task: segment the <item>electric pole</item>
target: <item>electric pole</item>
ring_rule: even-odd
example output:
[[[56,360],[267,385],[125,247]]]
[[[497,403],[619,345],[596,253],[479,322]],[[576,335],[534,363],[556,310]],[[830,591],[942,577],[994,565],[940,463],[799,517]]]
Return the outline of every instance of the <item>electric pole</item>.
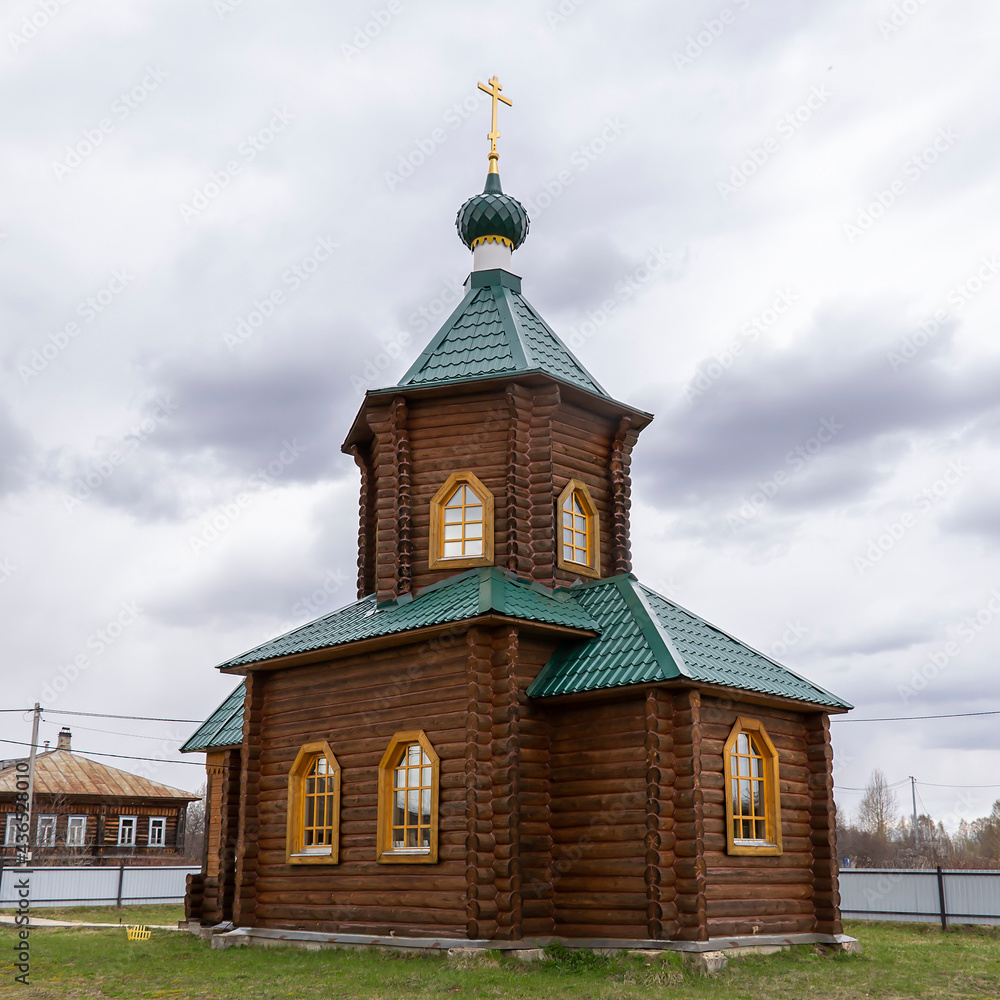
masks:
[[[36,749],[37,745],[41,710],[40,705],[36,702],[34,706],[31,741],[29,757],[26,819],[27,829],[27,843],[25,853],[25,866],[31,863],[33,840],[31,826],[33,807],[33,794],[35,771]]]
[[[909,775],[911,782],[912,808],[913,822],[913,827],[915,842],[915,846],[919,844],[919,834],[917,810],[915,790],[915,778]]]

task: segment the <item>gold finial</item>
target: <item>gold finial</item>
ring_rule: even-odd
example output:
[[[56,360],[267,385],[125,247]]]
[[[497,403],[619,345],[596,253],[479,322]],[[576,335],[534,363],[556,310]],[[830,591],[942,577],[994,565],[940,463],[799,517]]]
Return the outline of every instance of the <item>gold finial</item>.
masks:
[[[501,135],[497,127],[497,117],[498,101],[502,101],[508,106],[512,106],[512,101],[501,95],[502,88],[496,75],[489,80],[490,87],[478,82],[478,88],[492,97],[492,127],[488,137],[491,141],[491,150],[489,154],[489,173],[498,174],[498,162],[499,156],[496,145],[496,141]]]

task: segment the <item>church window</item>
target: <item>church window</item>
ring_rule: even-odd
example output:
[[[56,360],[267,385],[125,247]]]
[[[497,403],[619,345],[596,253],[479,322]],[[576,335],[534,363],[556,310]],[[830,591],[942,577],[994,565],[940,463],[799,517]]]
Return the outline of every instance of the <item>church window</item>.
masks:
[[[429,568],[462,568],[493,564],[493,496],[473,473],[465,471],[451,475],[432,500],[431,507],[430,551]]]
[[[381,761],[379,773],[378,838],[378,861],[384,863],[432,863],[437,861],[439,776],[440,765],[438,756],[422,731],[395,733]]]
[[[341,776],[340,766],[328,743],[319,741],[304,744],[299,751],[289,773],[286,839],[286,860],[292,864],[315,863],[333,864],[338,862]]]
[[[724,770],[726,790],[728,853],[732,855],[749,854],[776,855],[782,853],[780,820],[779,771],[778,755],[762,724],[757,720],[742,717],[737,719],[724,748]]]
[[[571,480],[560,495],[557,505],[558,521],[558,566],[574,573],[590,576],[599,576],[599,561],[600,545],[598,512],[588,489],[580,480]]]

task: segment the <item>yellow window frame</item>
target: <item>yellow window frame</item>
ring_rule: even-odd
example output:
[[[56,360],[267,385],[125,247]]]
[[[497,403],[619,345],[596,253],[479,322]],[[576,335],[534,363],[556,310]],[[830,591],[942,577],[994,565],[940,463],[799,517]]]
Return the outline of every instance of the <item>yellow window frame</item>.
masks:
[[[339,860],[340,805],[341,795],[341,768],[327,741],[312,741],[301,746],[289,771],[286,831],[286,862],[290,864],[336,864]],[[320,776],[328,787],[324,792],[324,818],[329,814],[330,822],[323,825],[322,829],[331,831],[330,845],[306,846],[306,799],[318,797],[318,793],[308,793],[307,787],[311,772],[320,760],[325,760],[327,774]]]
[[[761,720],[745,717],[738,717],[724,746],[723,755],[726,808],[727,853],[731,855],[757,855],[774,856],[783,854],[780,807],[780,779],[778,754]],[[742,805],[742,792],[745,783],[750,791],[749,810]],[[756,783],[760,783],[760,809],[756,807],[752,790]],[[740,745],[740,736],[747,737],[748,750],[755,749],[756,753],[743,751]],[[757,837],[755,825],[762,822],[764,826],[764,837]],[[747,761],[747,766],[740,766],[742,760]],[[753,836],[744,835],[748,828]]]
[[[440,787],[440,758],[423,731],[404,731],[394,734],[379,764],[377,826],[377,862],[385,864],[431,864],[438,862],[438,822]],[[431,771],[429,786],[421,780],[420,786],[413,786],[413,790],[426,788],[430,791],[429,842],[426,848],[419,844],[413,848],[394,848],[393,843],[393,831],[402,827],[393,823],[393,813],[395,772],[406,763],[406,753],[411,746],[417,746],[430,763],[413,765],[410,769],[429,767]]]
[[[600,576],[600,517],[595,503],[586,484],[577,479],[571,479],[559,495],[556,506],[556,517],[557,529],[556,534],[557,566],[569,572],[596,578]],[[585,525],[585,561],[578,561],[574,558],[567,558],[564,549],[565,532],[569,531],[574,534],[573,556],[583,548],[575,544],[579,533],[575,524],[567,524],[565,508],[575,500],[581,508]]]
[[[473,472],[466,470],[451,474],[432,499],[430,509],[429,569],[461,569],[494,564],[494,496]],[[482,532],[483,551],[481,555],[445,556],[445,511],[449,501],[463,485],[473,492],[483,507]]]

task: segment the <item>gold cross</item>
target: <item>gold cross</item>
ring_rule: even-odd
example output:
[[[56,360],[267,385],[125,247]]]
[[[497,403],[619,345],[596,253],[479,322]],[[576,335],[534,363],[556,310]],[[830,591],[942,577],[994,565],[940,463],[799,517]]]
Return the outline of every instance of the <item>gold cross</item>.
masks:
[[[492,127],[488,137],[491,142],[491,150],[489,154],[489,173],[498,173],[498,162],[499,156],[496,146],[496,141],[501,135],[497,127],[497,119],[498,101],[502,101],[508,106],[512,106],[512,101],[501,95],[502,88],[496,75],[489,80],[490,87],[478,82],[478,88],[492,97]]]

